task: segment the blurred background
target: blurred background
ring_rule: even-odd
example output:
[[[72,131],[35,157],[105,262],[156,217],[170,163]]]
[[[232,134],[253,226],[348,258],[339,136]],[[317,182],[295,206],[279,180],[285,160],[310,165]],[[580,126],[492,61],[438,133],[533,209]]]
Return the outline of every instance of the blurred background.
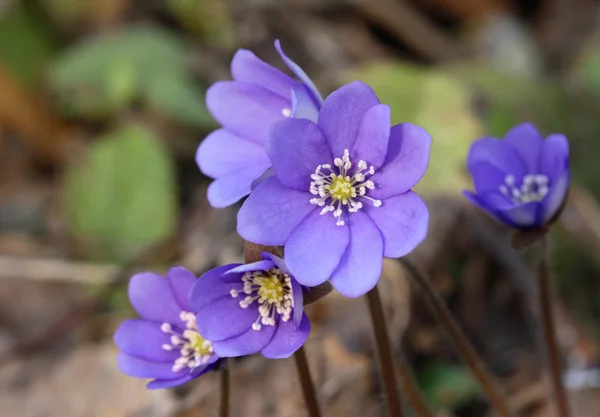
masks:
[[[229,61],[238,48],[248,48],[270,64],[284,68],[272,44],[279,37],[286,52],[305,68],[324,94],[356,78],[371,84],[383,102],[392,106],[393,122],[411,122],[424,126],[434,137],[429,171],[417,190],[426,197],[432,215],[428,239],[410,257],[430,273],[434,283],[523,416],[551,416],[535,309],[534,275],[535,249],[515,253],[509,243],[509,232],[466,204],[460,193],[471,185],[463,163],[471,141],[484,135],[501,136],[516,123],[532,120],[544,134],[561,131],[570,137],[574,183],[570,198],[551,240],[553,281],[556,289],[558,329],[574,417],[600,416],[600,207],[600,4],[587,0],[0,0],[0,413],[6,417],[85,416],[203,417],[215,415],[218,400],[217,375],[208,375],[175,390],[147,391],[144,382],[118,373],[111,334],[122,319],[133,315],[124,290],[132,272],[150,269],[161,272],[174,263],[200,273],[218,264],[242,260],[243,241],[235,234],[236,207],[214,211],[205,200],[207,180],[193,161],[197,145],[216,125],[206,110],[203,93],[212,82],[230,78]],[[385,416],[365,302],[332,294],[309,308],[314,327],[306,347],[326,416]],[[404,351],[432,409],[440,416],[477,417],[490,415],[487,402],[400,265],[388,259],[382,278],[390,331],[396,352]],[[235,361],[233,372],[233,416],[305,416],[293,363],[254,356]]]

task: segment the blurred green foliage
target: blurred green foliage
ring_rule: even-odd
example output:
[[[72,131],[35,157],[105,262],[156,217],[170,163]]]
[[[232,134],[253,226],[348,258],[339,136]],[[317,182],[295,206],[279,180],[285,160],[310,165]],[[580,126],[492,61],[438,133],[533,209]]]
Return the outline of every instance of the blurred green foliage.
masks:
[[[70,228],[74,235],[91,243],[96,257],[107,260],[125,261],[135,254],[136,250],[171,236],[176,225],[178,210],[174,168],[168,152],[152,132],[139,126],[127,125],[91,144],[84,159],[67,170],[65,182],[65,207]]]
[[[440,362],[431,364],[421,371],[419,375],[419,385],[428,404],[436,410],[453,410],[467,403],[476,397],[481,395],[481,391],[477,382],[471,375],[468,369],[462,366]]]
[[[171,13],[189,30],[194,34],[202,38],[205,42],[221,49],[230,50],[236,46],[236,35],[233,21],[227,7],[227,2],[223,1],[205,0],[167,0],[166,6]]]
[[[50,58],[57,48],[51,32],[36,16],[20,2],[14,2],[6,12],[0,16],[0,61],[10,69],[23,85],[31,87],[41,80],[42,72]]]
[[[176,121],[199,127],[212,127],[214,123],[207,110],[203,94],[192,78],[187,64],[188,48],[185,42],[179,37],[160,28],[141,26],[129,26],[119,31],[112,32],[87,39],[69,49],[57,59],[49,74],[51,87],[61,99],[68,113],[92,119],[101,119],[109,117],[129,107],[137,100],[154,109],[163,112]]]

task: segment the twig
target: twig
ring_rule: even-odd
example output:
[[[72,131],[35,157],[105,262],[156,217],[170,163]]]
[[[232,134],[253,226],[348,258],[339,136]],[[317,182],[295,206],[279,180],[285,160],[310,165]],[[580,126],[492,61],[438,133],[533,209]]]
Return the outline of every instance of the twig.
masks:
[[[303,394],[307,408],[310,417],[321,417],[321,414],[314,386],[309,369],[304,347],[303,346],[294,353],[294,357],[300,382],[302,387]]]
[[[442,325],[488,396],[489,400],[500,416],[505,417],[513,417],[513,413],[509,407],[506,400],[493,376],[486,368],[483,362],[450,312],[432,284],[417,267],[405,258],[400,259],[422,290],[429,302],[433,310],[435,315]]]
[[[226,361],[223,365],[220,371],[220,400],[219,417],[229,417],[230,391],[230,382],[229,367],[229,363]]]
[[[382,0],[353,0],[354,6],[369,18],[376,21],[388,31],[402,40],[408,45],[428,59],[436,61],[445,61],[451,59],[457,55],[456,45],[430,22],[425,18],[406,1]]]
[[[31,339],[16,343],[7,351],[0,355],[0,368],[16,358],[32,355],[59,340],[77,327],[85,322],[96,312],[103,307],[107,295],[111,293],[128,279],[132,272],[150,263],[156,263],[158,259],[170,260],[179,249],[179,240],[176,236],[158,244],[150,246],[117,272],[115,278],[98,293],[88,296],[42,332]]]
[[[1,274],[0,278],[5,278],[28,279],[38,281],[52,281],[82,283],[108,283],[116,277],[121,268],[115,265],[104,265],[56,259],[30,258],[11,256],[0,256],[0,268]]]
[[[548,365],[559,417],[570,417],[568,401],[562,381],[562,369],[559,351],[555,329],[555,325],[552,307],[552,301],[549,276],[547,238],[545,236],[540,242],[540,259],[538,272],[539,298],[541,316],[540,317],[543,331],[545,346],[547,350],[547,357]]]
[[[394,368],[390,342],[378,288],[377,286],[367,293],[367,297],[371,318],[373,325],[377,351],[379,358],[380,368],[383,381],[386,392],[386,397],[388,405],[389,417],[403,417],[403,412],[400,397],[397,388]]]

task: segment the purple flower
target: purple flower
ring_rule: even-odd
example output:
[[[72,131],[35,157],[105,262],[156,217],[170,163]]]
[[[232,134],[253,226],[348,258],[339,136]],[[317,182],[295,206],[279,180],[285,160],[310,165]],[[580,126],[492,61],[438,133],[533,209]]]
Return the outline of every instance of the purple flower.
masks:
[[[198,330],[211,341],[215,353],[221,357],[233,357],[261,352],[267,358],[287,358],[304,344],[310,331],[310,323],[303,309],[303,301],[302,288],[290,274],[282,259],[267,253],[263,253],[263,260],[249,264],[232,264],[216,268],[203,275],[197,282],[190,294],[190,304],[197,315]]]
[[[219,357],[214,353],[211,344],[201,336],[196,327],[196,316],[192,313],[188,303],[188,293],[198,280],[192,273],[181,267],[174,267],[169,270],[166,277],[148,272],[132,276],[128,289],[130,302],[141,318],[125,320],[117,330],[114,336],[114,341],[121,351],[117,359],[119,369],[126,374],[134,377],[154,379],[147,385],[150,389],[174,387],[199,376],[214,368]]]
[[[513,128],[506,135],[504,140],[493,138],[483,138],[473,143],[468,156],[468,168],[473,178],[476,193],[465,191],[465,195],[470,201],[509,226],[520,229],[539,228],[550,222],[558,213],[566,198],[570,180],[569,159],[569,148],[567,138],[561,134],[553,134],[544,139],[532,124],[524,123]]]
[[[267,144],[267,152],[273,164],[275,176],[267,179],[254,190],[238,213],[238,233],[246,240],[264,245],[285,246],[285,262],[300,284],[307,286],[315,286],[327,280],[341,293],[350,297],[358,297],[373,288],[378,281],[382,266],[382,257],[400,257],[412,251],[427,236],[428,210],[419,196],[410,190],[425,173],[428,163],[431,138],[422,128],[406,123],[390,127],[390,111],[387,105],[380,104],[371,88],[360,82],[354,82],[335,91],[325,100],[316,124],[309,120],[291,119],[280,121],[271,127]]]
[[[239,50],[232,59],[231,70],[234,81],[217,82],[207,91],[207,105],[212,115],[224,127],[213,132],[201,143],[196,155],[197,164],[204,174],[215,179],[208,188],[208,200],[213,207],[220,208],[230,205],[249,194],[255,181],[260,178],[271,165],[264,148],[267,130],[271,124],[288,117],[315,119],[322,104],[322,99],[314,84],[301,68],[286,56],[277,40],[274,45],[287,66],[299,79],[300,83],[284,73],[262,61],[248,50]]]

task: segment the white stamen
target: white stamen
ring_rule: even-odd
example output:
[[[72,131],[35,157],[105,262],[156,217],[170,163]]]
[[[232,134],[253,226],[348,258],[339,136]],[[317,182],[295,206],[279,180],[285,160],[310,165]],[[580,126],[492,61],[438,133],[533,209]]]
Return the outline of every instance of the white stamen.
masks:
[[[172,368],[173,372],[178,372],[187,368],[192,369],[209,361],[213,354],[212,344],[208,341],[202,338],[197,329],[195,314],[191,312],[181,311],[178,318],[183,322],[175,328],[171,323],[162,323],[160,327],[163,332],[170,335],[170,344],[163,344],[162,349],[166,351],[179,351],[180,356],[174,361]],[[182,331],[178,329],[186,328]]]
[[[284,117],[290,117],[292,112],[291,113],[291,109],[287,108],[283,108],[285,109],[282,109],[282,113]]]
[[[366,161],[360,160],[354,165],[350,159],[349,150],[345,149],[342,158],[334,158],[333,165],[338,168],[333,170],[329,164],[318,165],[311,177],[312,181],[309,190],[311,194],[320,197],[309,199],[310,203],[323,208],[319,214],[323,215],[332,212],[338,226],[345,225],[342,207],[346,206],[348,213],[355,213],[364,206],[360,199],[369,200],[374,207],[380,207],[382,202],[367,196],[367,190],[376,189],[373,181],[366,178],[375,173],[374,166],[368,166]],[[354,172],[350,172],[355,165]]]
[[[251,328],[256,331],[260,331],[263,325],[270,326],[275,326],[276,322],[276,314],[279,315],[282,321],[289,321],[294,306],[291,283],[291,278],[285,273],[277,268],[272,268],[266,271],[258,271],[246,272],[242,277],[243,287],[241,291],[236,291],[247,294],[244,300],[239,302],[240,307],[247,308],[256,301],[259,303],[258,309],[259,315]]]
[[[518,204],[522,204],[532,202],[538,202],[544,199],[549,192],[549,179],[547,176],[539,174],[530,174],[523,177],[520,187],[516,186],[516,177],[510,174],[505,177],[505,184],[501,184],[499,187],[500,192],[509,198],[514,202]]]

